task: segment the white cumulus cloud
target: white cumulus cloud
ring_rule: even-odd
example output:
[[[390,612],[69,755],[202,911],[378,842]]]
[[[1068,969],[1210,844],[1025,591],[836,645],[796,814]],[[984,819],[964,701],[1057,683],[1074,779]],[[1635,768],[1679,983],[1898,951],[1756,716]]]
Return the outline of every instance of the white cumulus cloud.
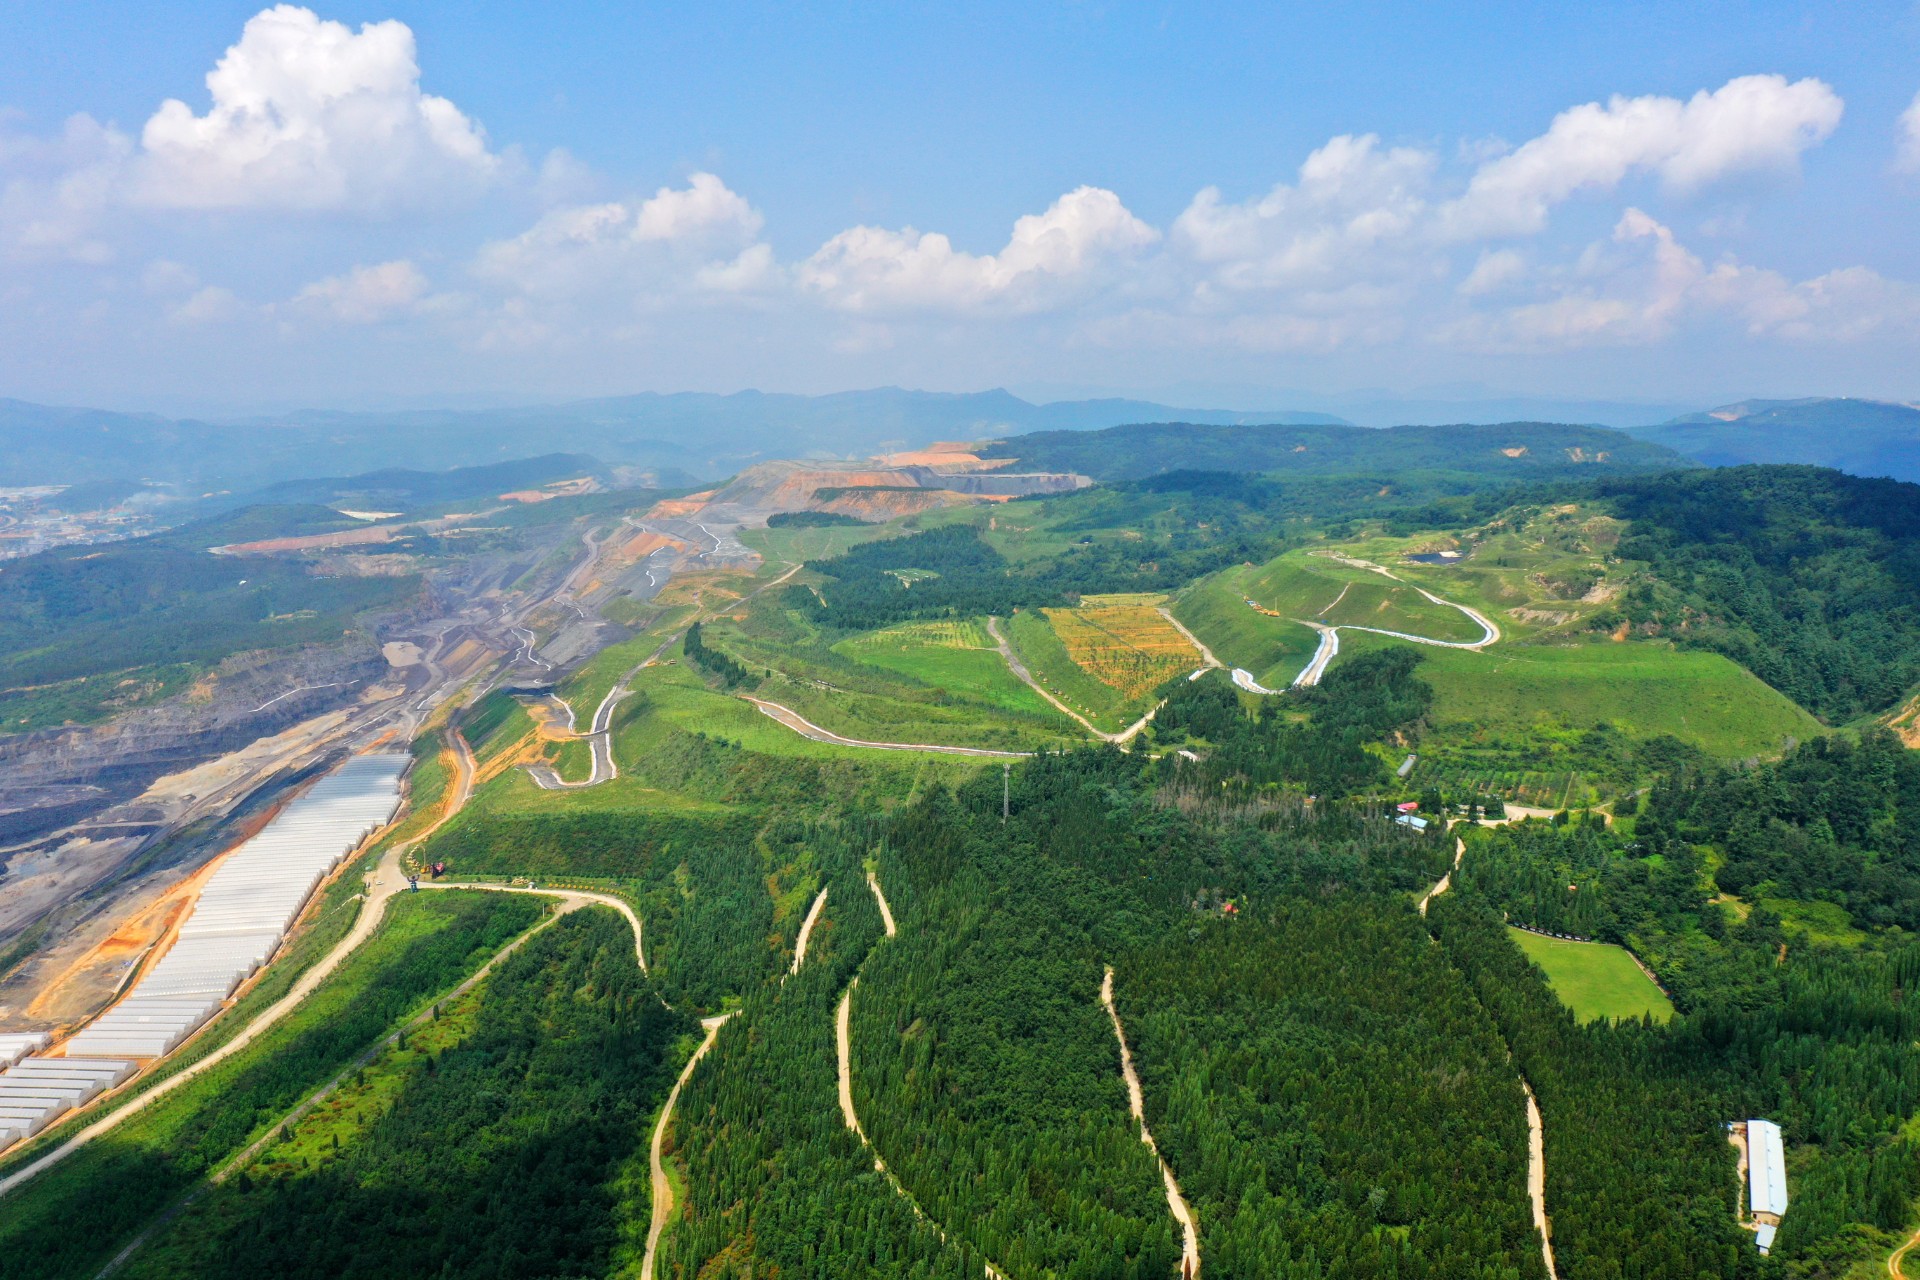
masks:
[[[1602,346],[1648,345],[1668,339],[1684,324],[1728,324],[1752,337],[1815,343],[1848,342],[1885,329],[1910,333],[1920,321],[1920,292],[1863,267],[1843,268],[1798,283],[1777,272],[1726,257],[1710,264],[1680,243],[1670,228],[1636,207],[1622,213],[1607,244],[1589,246],[1572,268],[1542,281],[1542,297],[1497,311],[1470,313],[1442,327],[1438,336],[1446,344],[1479,349],[1538,352]]]
[[[1295,185],[1280,184],[1259,198],[1239,203],[1226,202],[1217,187],[1203,189],[1174,223],[1174,244],[1195,260],[1210,267],[1216,283],[1231,289],[1264,289],[1308,286],[1323,287],[1356,272],[1365,274],[1406,265],[1398,259],[1381,258],[1382,247],[1405,239],[1418,227],[1428,208],[1428,192],[1437,161],[1431,153],[1413,148],[1382,148],[1376,135],[1335,137],[1305,159]]]
[[[256,14],[206,78],[213,105],[203,116],[178,99],[167,100],[145,124],[132,194],[139,202],[179,208],[383,211],[432,203],[473,192],[493,178],[500,160],[489,151],[482,130],[447,99],[422,92],[412,29],[395,20],[364,24],[357,33],[340,22],[324,21],[308,9],[283,4]]]
[[[755,241],[765,221],[761,214],[713,173],[693,173],[684,188],[662,187],[648,200],[568,206],[548,212],[521,235],[483,245],[474,262],[475,275],[518,292],[559,297],[614,291],[634,295],[674,292],[688,285],[734,292],[763,280],[773,268],[771,250]]]
[[[955,249],[946,235],[856,225],[831,239],[798,268],[801,286],[838,307],[854,311],[911,310],[968,310],[999,304],[1026,309],[1097,281],[1107,269],[1155,243],[1160,234],[1130,213],[1112,191],[1085,185],[1060,197],[1044,212],[1018,218],[1007,245],[996,254],[976,255]]]
[[[414,263],[406,260],[396,260],[371,266],[357,266],[345,273],[308,284],[294,299],[295,308],[350,323],[364,324],[377,322],[411,310],[426,297],[429,285],[426,277]]]
[[[1844,104],[1829,86],[1814,78],[1789,82],[1781,75],[1752,75],[1734,79],[1716,90],[1698,92],[1687,102],[1661,96],[1623,97],[1574,107],[1557,115],[1546,133],[1478,169],[1464,194],[1441,211],[1447,232],[1460,238],[1529,234],[1543,230],[1551,208],[1582,190],[1610,190],[1636,170],[1657,174],[1669,188],[1687,192],[1735,174],[1793,168],[1804,151],[1826,139],[1840,123]]]
[[[1910,170],[1920,170],[1920,95],[1918,93],[1899,119],[1900,137],[1899,141],[1898,162],[1901,167]]]

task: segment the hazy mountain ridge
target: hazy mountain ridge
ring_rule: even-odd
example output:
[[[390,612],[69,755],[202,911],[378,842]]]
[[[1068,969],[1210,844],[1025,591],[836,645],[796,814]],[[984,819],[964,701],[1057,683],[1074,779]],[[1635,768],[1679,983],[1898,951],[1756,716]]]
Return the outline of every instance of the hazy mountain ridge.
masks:
[[[1068,401],[1036,406],[1008,392],[948,393],[884,388],[813,396],[758,392],[643,394],[534,407],[493,410],[424,410],[373,413],[310,411],[234,424],[0,401],[0,485],[69,484],[105,480],[151,480],[196,492],[255,489],[301,477],[346,475],[392,468],[432,471],[524,458],[556,442],[614,465],[644,466],[693,478],[719,479],[758,459],[777,457],[862,457],[891,447],[1048,429],[1093,429],[1146,419],[1179,419],[1214,424],[1261,422],[1340,423],[1333,415],[1287,411],[1256,412],[1189,410],[1133,400]]]
[[[1655,425],[1630,429],[1636,437],[1666,446],[1708,465],[1719,466],[1752,463],[1792,463],[1824,466],[1861,476],[1920,481],[1920,409],[1908,404],[1852,398],[1811,398],[1792,400],[1750,400],[1684,416]]]
[[[1216,426],[1192,423],[1129,424],[1091,432],[1041,432],[998,440],[982,451],[985,457],[1016,457],[1023,468],[1078,472],[1103,481],[1137,480],[1178,470],[1327,475],[1350,473],[1399,473],[1417,470],[1470,472],[1528,479],[1681,468],[1693,465],[1690,460],[1660,444],[1638,439],[1610,428],[1548,423],[1471,424],[1377,428],[1346,426]]]

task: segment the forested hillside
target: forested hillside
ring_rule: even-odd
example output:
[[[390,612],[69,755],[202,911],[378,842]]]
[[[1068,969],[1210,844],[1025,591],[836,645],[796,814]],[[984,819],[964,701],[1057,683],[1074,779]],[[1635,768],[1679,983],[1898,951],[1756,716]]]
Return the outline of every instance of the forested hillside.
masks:
[[[1737,467],[1610,482],[1599,489],[1632,524],[1618,549],[1621,557],[1649,562],[1661,581],[1628,595],[1621,610],[1634,625],[1726,653],[1814,712],[1836,722],[1893,706],[1920,675],[1920,486],[1805,467]]]
[[[1022,469],[1080,472],[1102,481],[1134,480],[1168,471],[1197,470],[1276,473],[1291,476],[1395,473],[1415,471],[1457,472],[1512,481],[1690,466],[1689,460],[1666,448],[1607,428],[1533,422],[1494,425],[1408,426],[1375,429],[1346,426],[1214,426],[1175,422],[1111,427],[1102,431],[1038,432],[993,442],[981,456],[1018,459]]]
[[[321,1278],[447,1273],[537,1276],[606,1274],[621,1257],[618,1211],[643,1215],[647,1207],[639,1168],[649,1116],[670,1083],[669,1046],[692,1022],[664,1007],[634,963],[631,932],[614,913],[598,909],[569,916],[539,934],[500,967],[470,1002],[438,1011],[432,1024],[346,1086],[340,1104],[288,1131],[281,1147],[217,1188],[143,1252],[127,1276],[262,1275]]]
[[[8,707],[49,685],[114,675],[97,690],[77,690],[71,709],[84,719],[110,708],[115,686],[138,677],[175,686],[233,652],[337,642],[366,611],[400,606],[419,594],[417,577],[317,577],[301,562],[268,558],[240,561],[207,553],[217,542],[327,530],[352,523],[325,507],[250,508],[221,519],[125,542],[57,549],[0,563],[0,722],[8,719]]]

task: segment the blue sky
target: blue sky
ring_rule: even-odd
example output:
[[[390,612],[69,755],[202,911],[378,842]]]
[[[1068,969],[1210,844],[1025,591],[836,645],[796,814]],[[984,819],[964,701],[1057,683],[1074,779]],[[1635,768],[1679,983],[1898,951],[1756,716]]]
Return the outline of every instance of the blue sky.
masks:
[[[528,398],[681,389],[1010,386],[1042,394],[1124,392],[1239,404],[1370,390],[1704,402],[1761,393],[1920,397],[1913,357],[1920,331],[1920,11],[1910,4],[1318,5],[526,5],[407,3],[289,7],[73,3],[0,7],[0,394],[68,402],[203,409]]]

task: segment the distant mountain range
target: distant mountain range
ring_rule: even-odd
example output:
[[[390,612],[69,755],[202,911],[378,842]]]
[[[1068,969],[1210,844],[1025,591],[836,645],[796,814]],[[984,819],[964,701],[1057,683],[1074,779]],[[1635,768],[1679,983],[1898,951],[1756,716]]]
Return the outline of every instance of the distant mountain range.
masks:
[[[640,467],[663,487],[720,479],[758,461],[774,458],[859,458],[947,439],[982,440],[1057,434],[1060,457],[1079,456],[1087,465],[1060,465],[1093,474],[1113,466],[1067,437],[1124,425],[1353,427],[1335,414],[1292,410],[1197,410],[1130,398],[1033,403],[1003,390],[952,394],[883,388],[815,396],[756,392],[647,394],[505,409],[368,412],[309,411],[247,421],[217,422],[0,400],[0,486],[160,484],[178,496],[249,493],[290,480],[400,469],[427,472],[499,464],[559,449],[590,456],[609,468]],[[1752,400],[1627,430],[1635,437],[1703,463],[1786,462],[1818,464],[1861,475],[1920,480],[1920,408],[1860,399]]]
[[[147,480],[197,493],[252,490],[299,477],[348,475],[393,468],[433,471],[520,459],[561,446],[607,463],[653,469],[663,485],[723,477],[758,459],[786,457],[859,457],[943,439],[975,439],[1042,430],[1084,430],[1142,421],[1186,421],[1222,425],[1246,423],[1343,423],[1336,415],[1281,410],[1254,412],[1195,410],[1122,399],[1033,404],[1004,391],[942,393],[885,388],[815,396],[754,392],[646,394],[531,408],[370,413],[306,412],[247,422],[208,422],[0,400],[0,486]]]
[[[1637,438],[1666,446],[1700,462],[1716,466],[1750,463],[1800,463],[1828,467],[1858,475],[1920,482],[1920,408],[1905,404],[1850,398],[1813,398],[1796,400],[1753,400],[1679,417],[1657,425],[1629,429]]]
[[[1096,431],[1035,433],[998,440],[981,451],[984,458],[1015,457],[1021,470],[1073,471],[1104,481],[1139,480],[1176,471],[1255,472],[1282,475],[1398,475],[1417,471],[1524,479],[1675,469],[1693,466],[1690,460],[1658,444],[1603,427],[1531,422],[1374,428],[1345,425],[1269,425],[1221,426],[1187,423],[1125,425]]]

